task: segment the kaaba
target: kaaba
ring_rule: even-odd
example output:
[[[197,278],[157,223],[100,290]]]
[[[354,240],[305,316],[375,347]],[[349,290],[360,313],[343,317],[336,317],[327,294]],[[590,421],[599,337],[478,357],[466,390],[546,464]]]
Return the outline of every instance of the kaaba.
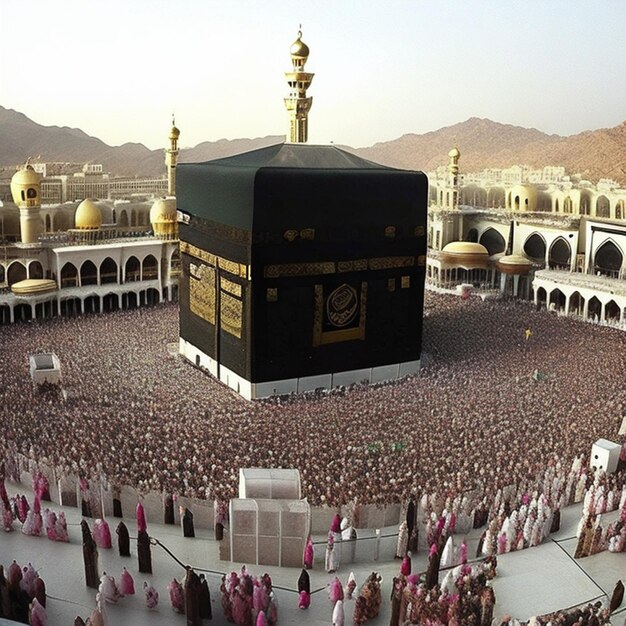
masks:
[[[427,177],[421,172],[401,170],[375,164],[334,146],[284,143],[226,158],[178,165],[177,183],[182,271],[180,294],[180,353],[248,399],[398,378],[419,371],[426,253]]]

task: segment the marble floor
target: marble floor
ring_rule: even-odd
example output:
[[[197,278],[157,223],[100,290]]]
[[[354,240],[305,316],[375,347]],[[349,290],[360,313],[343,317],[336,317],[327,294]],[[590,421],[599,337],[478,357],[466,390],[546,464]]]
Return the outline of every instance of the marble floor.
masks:
[[[509,614],[521,619],[598,599],[605,601],[618,579],[626,580],[626,553],[614,554],[606,552],[575,561],[572,556],[576,546],[575,534],[582,507],[575,505],[563,511],[561,530],[540,546],[498,557],[498,574],[493,583],[497,601],[495,616]],[[30,561],[45,580],[48,596],[48,626],[68,626],[78,614],[86,619],[95,604],[95,592],[84,585],[79,510],[64,506],[68,522],[70,544],[50,542],[46,537],[30,537],[18,532],[0,534],[0,562],[7,567],[14,558],[23,565]],[[110,519],[115,549],[99,551],[99,568],[118,579],[124,566],[134,578],[137,591],[141,590],[144,580],[155,586],[161,596],[158,607],[150,611],[145,607],[143,593],[124,598],[116,605],[107,605],[107,624],[114,626],[153,626],[185,624],[184,616],[173,613],[166,586],[171,577],[184,577],[184,569],[160,546],[152,547],[153,575],[138,574],[135,544],[131,541],[131,558],[119,557],[114,530],[119,520]],[[220,603],[219,588],[222,573],[238,568],[240,564],[220,561],[212,531],[197,530],[195,539],[183,538],[179,527],[159,524],[148,519],[148,532],[170,550],[181,562],[205,571],[210,586],[213,611],[212,624],[226,624]],[[268,571],[273,581],[279,605],[279,624],[331,624],[332,608],[325,588],[331,577],[320,566],[310,571],[312,596],[311,607],[305,611],[297,609],[297,581],[300,569],[253,566],[248,567],[255,576]],[[367,622],[373,626],[389,625],[389,597],[392,578],[399,570],[399,561],[390,560],[341,566],[338,576],[345,583],[350,571],[354,571],[359,586],[374,569],[383,576],[383,604],[379,618]],[[413,572],[426,569],[427,551],[422,549],[413,559]],[[480,531],[472,531],[467,538],[470,556],[474,555]],[[613,626],[626,626],[626,602],[613,620]],[[346,624],[352,624],[354,601],[345,603]],[[8,483],[8,494],[24,491],[23,487]],[[131,536],[135,536],[135,522],[126,520]],[[603,520],[606,524],[612,517],[607,515]],[[58,504],[51,507],[58,512]]]

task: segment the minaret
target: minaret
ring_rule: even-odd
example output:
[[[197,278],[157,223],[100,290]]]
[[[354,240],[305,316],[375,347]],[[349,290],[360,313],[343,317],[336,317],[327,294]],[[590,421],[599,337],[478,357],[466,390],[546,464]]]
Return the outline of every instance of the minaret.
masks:
[[[178,155],[179,155],[178,140],[180,133],[179,129],[175,125],[175,120],[173,115],[172,117],[172,126],[169,133],[170,147],[166,150],[165,163],[167,167],[168,183],[168,195],[173,197],[176,193],[176,167]]]
[[[20,222],[21,242],[28,244],[38,243],[38,237],[43,233],[43,224],[40,213],[41,207],[41,195],[40,191],[41,177],[27,161],[25,166],[13,175],[10,186],[13,199],[20,212]]]
[[[284,73],[291,90],[290,95],[284,99],[290,120],[289,142],[302,143],[307,142],[308,134],[308,113],[312,104],[312,97],[307,97],[306,92],[312,81],[315,74],[304,72],[304,67],[309,55],[309,47],[301,40],[302,32],[298,30],[298,37],[291,47],[290,52],[294,71]]]
[[[460,152],[456,146],[450,150],[448,154],[449,159],[448,170],[449,173],[448,178],[448,186],[451,190],[450,200],[448,203],[448,208],[454,209],[458,208],[459,198],[459,164]]]

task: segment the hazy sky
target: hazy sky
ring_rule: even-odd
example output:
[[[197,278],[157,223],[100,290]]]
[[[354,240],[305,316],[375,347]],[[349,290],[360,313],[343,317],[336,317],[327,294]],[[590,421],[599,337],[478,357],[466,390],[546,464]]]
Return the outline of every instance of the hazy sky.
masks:
[[[289,48],[302,22],[303,39],[312,49],[306,69],[316,74],[309,93],[314,98],[309,127],[310,142],[349,144],[356,147],[392,139],[409,132],[423,133],[476,116],[566,135],[589,129],[614,126],[626,119],[626,2],[622,0],[459,0],[455,2],[443,0],[301,0],[292,2],[257,0],[57,0],[0,0],[0,105],[21,111],[40,124],[78,127],[114,146],[131,140],[157,149],[165,144],[172,110],[181,131],[181,144],[186,147],[207,140],[285,134],[288,122],[282,99],[288,92],[283,72],[290,68]]]

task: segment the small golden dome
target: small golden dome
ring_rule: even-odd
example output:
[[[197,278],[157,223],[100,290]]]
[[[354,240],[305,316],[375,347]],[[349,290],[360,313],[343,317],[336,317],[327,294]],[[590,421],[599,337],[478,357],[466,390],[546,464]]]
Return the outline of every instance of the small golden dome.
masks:
[[[29,163],[24,168],[17,171],[13,176],[11,180],[11,184],[15,185],[32,186],[39,185],[41,180],[40,174],[37,173]]]
[[[75,228],[78,229],[95,230],[100,228],[102,224],[102,216],[99,207],[90,199],[85,199],[78,205],[75,215]]]
[[[525,257],[521,255],[512,254],[501,257],[497,262],[503,264],[518,265],[525,265],[530,266],[531,262]]]
[[[443,263],[453,267],[462,267],[467,269],[476,268],[487,268],[489,261],[489,254],[486,248],[482,245],[478,243],[465,241],[455,241],[447,244],[441,251],[441,259]]]
[[[301,40],[302,32],[298,30],[298,36],[296,40],[290,47],[290,53],[292,57],[304,58],[304,59],[308,58],[310,52],[308,46]]]
[[[151,224],[171,223],[177,221],[177,215],[176,202],[175,198],[160,198],[155,201],[150,210],[150,220]]]
[[[456,146],[450,150],[448,154],[449,157],[452,158],[459,158],[460,156],[460,152],[459,150]]]
[[[530,271],[532,263],[525,257],[521,255],[512,254],[501,257],[497,262],[497,267],[502,273],[512,275],[521,275],[526,274]]]
[[[13,284],[11,287],[12,292],[18,295],[30,295],[43,293],[53,291],[57,289],[56,281],[49,279],[26,279]]]
[[[174,124],[170,130],[169,137],[169,139],[178,139],[180,135],[180,131]]]
[[[449,243],[443,248],[442,253],[457,254],[480,255],[489,256],[488,251],[483,245],[478,243],[465,241],[458,241]]]

